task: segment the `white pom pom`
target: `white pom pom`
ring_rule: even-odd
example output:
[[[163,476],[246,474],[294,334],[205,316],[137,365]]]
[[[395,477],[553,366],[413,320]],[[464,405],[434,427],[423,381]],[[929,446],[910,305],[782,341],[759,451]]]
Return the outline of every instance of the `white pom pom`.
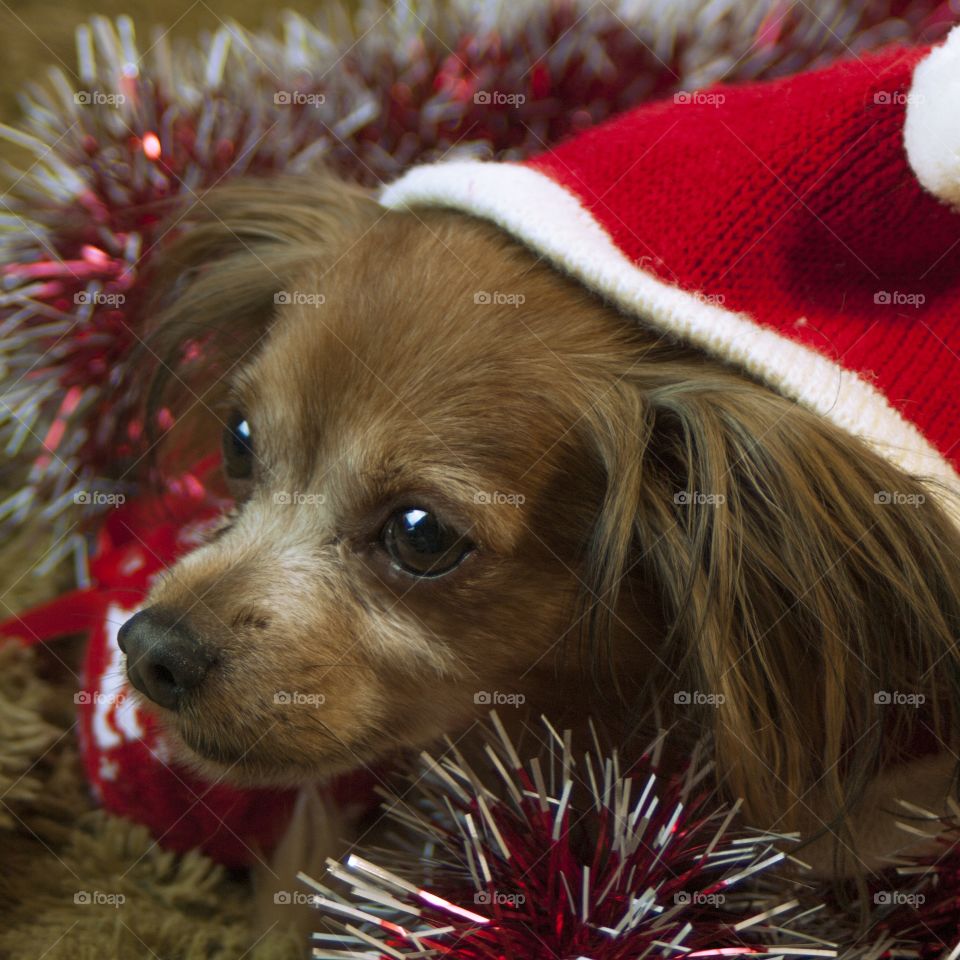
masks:
[[[945,202],[960,208],[960,27],[955,27],[943,45],[935,49],[916,67],[907,105],[904,132],[904,141],[909,162],[921,184],[930,192]]]

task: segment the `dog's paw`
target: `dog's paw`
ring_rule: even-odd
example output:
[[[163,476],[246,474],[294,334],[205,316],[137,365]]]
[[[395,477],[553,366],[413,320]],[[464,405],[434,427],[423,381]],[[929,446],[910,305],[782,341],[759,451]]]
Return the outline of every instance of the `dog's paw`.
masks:
[[[261,861],[253,870],[256,933],[260,934],[272,928],[293,929],[303,944],[307,955],[310,933],[323,927],[323,917],[310,906],[311,892],[296,878],[299,871],[322,880],[326,872],[326,859],[341,860],[350,847],[357,828],[357,814],[343,808],[319,785],[313,784],[300,788],[287,830],[269,858]]]

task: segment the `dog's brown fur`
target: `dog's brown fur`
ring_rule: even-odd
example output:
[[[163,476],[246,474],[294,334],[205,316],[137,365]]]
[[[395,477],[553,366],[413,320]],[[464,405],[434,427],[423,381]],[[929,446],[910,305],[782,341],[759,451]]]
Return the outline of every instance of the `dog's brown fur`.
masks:
[[[234,491],[240,503],[213,541],[177,564],[153,590],[150,601],[184,618],[220,655],[201,691],[169,723],[198,760],[243,779],[300,783],[465,731],[488,707],[474,701],[479,690],[524,695],[525,709],[573,726],[595,715],[628,752],[632,733],[652,699],[669,719],[712,730],[722,779],[756,824],[810,833],[830,825],[843,872],[876,862],[894,846],[877,781],[929,750],[921,790],[941,804],[954,763],[960,620],[960,535],[930,489],[837,428],[740,372],[620,315],[489,225],[450,211],[387,212],[361,191],[318,177],[236,185],[211,193],[189,216],[190,227],[166,259],[163,302],[151,347],[165,360],[152,399],[191,412],[174,431],[213,443],[228,409],[239,406],[254,425],[256,477]],[[377,537],[392,508],[426,504],[468,535],[477,548],[447,576],[419,581],[392,566]],[[323,707],[274,704],[277,691],[324,695]],[[880,691],[924,695],[921,707],[876,704]],[[190,341],[202,341],[213,365],[197,370],[182,357]],[[280,290],[325,297],[323,305],[273,305]],[[919,507],[877,504],[879,490],[918,495]],[[475,303],[478,290],[523,296],[521,305]],[[698,707],[674,703],[681,692],[697,692],[722,703]],[[277,504],[277,493],[306,496],[323,503]],[[494,491],[524,502],[476,502]]]

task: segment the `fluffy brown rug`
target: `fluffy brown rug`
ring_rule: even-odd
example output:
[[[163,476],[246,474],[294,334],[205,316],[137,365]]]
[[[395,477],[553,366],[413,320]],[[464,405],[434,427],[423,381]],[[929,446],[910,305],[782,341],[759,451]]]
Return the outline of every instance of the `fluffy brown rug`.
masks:
[[[195,854],[179,857],[157,848],[144,828],[94,809],[86,789],[73,734],[72,664],[76,651],[68,644],[44,653],[8,645],[0,648],[0,856],[0,956],[14,960],[74,960],[149,957],[284,960],[302,955],[293,935],[276,928],[258,934],[250,925],[251,894],[248,883]]]
[[[250,924],[251,891],[244,877],[233,876],[197,854],[179,858],[156,847],[145,829],[97,810],[88,794],[74,736],[74,703],[79,644],[63,643],[47,651],[24,650],[12,645],[0,646],[0,957],[16,960],[123,960],[147,957],[276,960],[302,956],[296,939],[276,928],[261,936]],[[233,16],[254,28],[271,17],[274,5],[258,0],[181,4],[166,0],[106,0],[92,6],[88,0],[29,0],[9,6],[0,2],[0,33],[5,39],[5,67],[0,82],[0,122],[17,122],[16,94],[48,64],[74,64],[74,29],[96,12],[112,16],[128,13],[145,32],[154,23],[172,24],[172,36],[188,38]],[[0,545],[0,620],[71,587],[70,571],[62,567],[43,578],[29,574],[28,565],[36,560],[34,532],[26,528]],[[0,500],[19,483],[0,466]],[[20,152],[5,144],[0,158],[20,163]]]

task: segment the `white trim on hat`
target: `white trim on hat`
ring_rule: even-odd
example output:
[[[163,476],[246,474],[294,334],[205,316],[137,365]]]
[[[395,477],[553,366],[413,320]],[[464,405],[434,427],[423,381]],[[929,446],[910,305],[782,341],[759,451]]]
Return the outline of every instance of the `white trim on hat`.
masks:
[[[454,208],[493,222],[623,310],[760,377],[774,389],[813,410],[849,432],[860,437],[907,472],[943,484],[960,495],[960,476],[914,425],[902,417],[877,388],[816,351],[691,292],[662,281],[627,258],[579,200],[559,184],[532,167],[517,164],[462,160],[418,166],[383,188],[378,199],[385,207],[397,209],[425,206]],[[960,524],[960,502],[948,505]]]
[[[907,100],[904,130],[904,142],[909,163],[921,184],[932,194],[956,207],[960,207],[960,27],[954,27],[944,44],[933,49],[916,67]]]

